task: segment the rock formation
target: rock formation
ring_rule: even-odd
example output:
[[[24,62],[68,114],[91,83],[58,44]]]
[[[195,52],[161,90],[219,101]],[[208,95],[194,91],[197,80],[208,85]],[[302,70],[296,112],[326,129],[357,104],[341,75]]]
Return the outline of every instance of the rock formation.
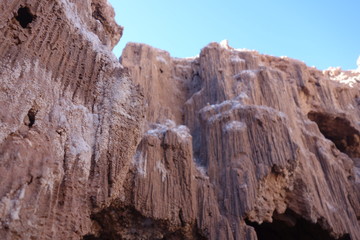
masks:
[[[142,104],[143,100],[138,90],[124,74],[122,66],[111,53],[111,49],[121,36],[121,28],[116,25],[113,19],[113,11],[105,1],[24,1],[4,0],[0,5],[0,144],[0,233],[1,239],[80,239],[95,228],[91,220],[91,214],[101,210],[123,196],[125,177],[131,166],[131,159],[135,152],[139,136],[143,109]]]
[[[211,239],[255,239],[255,229],[260,239],[282,239],[275,234],[282,234],[284,239],[292,239],[300,235],[302,239],[359,239],[359,159],[360,155],[359,128],[359,101],[357,81],[351,81],[346,85],[328,71],[323,73],[296,60],[262,55],[252,51],[234,49],[224,44],[211,43],[202,50],[199,57],[188,59],[173,59],[165,52],[145,45],[129,43],[124,51],[121,60],[122,65],[127,68],[135,83],[139,84],[143,90],[147,107],[145,135],[137,151],[136,172],[134,189],[141,187],[141,191],[133,193],[134,207],[147,216],[155,216],[177,222],[177,216],[166,215],[170,210],[165,206],[174,205],[171,209],[183,214],[185,209],[192,206],[192,222],[196,221],[202,235]],[[172,193],[175,181],[185,185],[184,176],[193,175],[193,181],[184,188],[181,196],[189,196],[184,203],[179,202],[179,195]],[[183,168],[172,163],[190,152],[192,160]],[[155,185],[165,189],[159,193],[147,192]],[[145,206],[159,195],[157,207]],[[195,187],[195,198],[187,192]],[[359,79],[359,74],[352,73],[353,78]],[[205,190],[211,192],[204,198]],[[346,72],[339,71],[346,77]],[[179,140],[173,141],[175,135]]]
[[[359,70],[345,71],[332,69],[322,72],[296,60],[263,55],[253,51],[233,49],[226,42],[210,44],[203,49],[198,57],[183,59],[172,58],[167,52],[142,44],[128,43],[119,62],[110,51],[122,35],[122,30],[113,20],[114,12],[105,0],[58,0],[44,1],[4,0],[0,5],[0,203],[0,236],[4,239],[235,239],[360,239],[360,123]]]

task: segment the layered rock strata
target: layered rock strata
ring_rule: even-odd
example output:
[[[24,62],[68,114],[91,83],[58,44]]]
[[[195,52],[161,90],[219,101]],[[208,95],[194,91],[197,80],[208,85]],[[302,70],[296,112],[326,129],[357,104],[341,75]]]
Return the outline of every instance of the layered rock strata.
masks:
[[[0,5],[0,234],[3,239],[274,239],[360,239],[360,122],[359,72],[334,69],[322,72],[293,59],[268,56],[252,51],[232,49],[225,42],[208,44],[197,57],[184,59],[171,58],[168,53],[142,44],[129,43],[125,49],[120,64],[110,51],[121,36],[122,30],[113,20],[114,12],[105,0],[91,0],[13,1],[5,0]]]

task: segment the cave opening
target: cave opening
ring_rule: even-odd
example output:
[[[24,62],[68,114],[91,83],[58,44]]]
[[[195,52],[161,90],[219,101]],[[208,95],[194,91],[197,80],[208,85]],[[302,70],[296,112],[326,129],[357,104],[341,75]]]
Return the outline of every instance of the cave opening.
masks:
[[[33,15],[28,7],[22,7],[18,9],[18,16],[17,14],[16,19],[20,24],[23,28],[27,28],[29,24],[33,22],[35,20],[35,16]]]
[[[117,206],[115,205],[105,209],[91,216],[91,220],[99,227],[96,233],[89,233],[83,236],[81,240],[107,240],[130,239],[145,239],[164,240],[187,239],[197,239],[202,240],[206,239],[198,228],[196,221],[191,227],[190,225],[172,226],[170,222],[166,220],[150,218],[143,215],[132,206]],[[178,215],[182,215],[181,211]]]
[[[352,126],[349,120],[345,118],[324,113],[310,111],[308,114],[308,118],[313,121],[318,125],[320,131],[324,136],[326,138],[332,141],[338,149],[342,152],[346,154],[351,158],[360,158],[360,132]]]
[[[258,240],[318,240],[337,240],[333,237],[329,233],[321,227],[319,223],[315,224],[311,222],[306,220],[299,215],[290,210],[286,210],[285,214],[278,214],[274,213],[272,223],[266,222],[260,224],[246,220],[246,224],[254,228],[258,238]],[[346,234],[337,239],[338,240],[351,240],[349,235]]]

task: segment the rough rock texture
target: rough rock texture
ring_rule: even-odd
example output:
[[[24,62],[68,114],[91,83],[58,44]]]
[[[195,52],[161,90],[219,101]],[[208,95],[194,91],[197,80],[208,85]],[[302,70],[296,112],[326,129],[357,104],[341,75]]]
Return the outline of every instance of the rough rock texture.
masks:
[[[121,65],[111,52],[111,48],[120,37],[121,28],[116,25],[112,17],[113,11],[105,1],[70,1],[66,0],[50,1],[23,1],[5,0],[0,3],[0,184],[0,239],[80,239],[95,229],[90,216],[108,206],[115,200],[124,197],[124,180],[129,168],[139,140],[143,100],[138,90],[125,75]]]
[[[257,52],[233,49],[225,42],[208,44],[197,58],[174,59],[166,52],[141,44],[128,43],[119,64],[110,51],[121,36],[122,28],[115,24],[112,9],[105,0],[5,0],[0,3],[0,233],[2,239],[240,239],[360,239],[360,121],[359,70],[347,71],[332,69],[322,72],[293,59],[261,55]]]
[[[229,47],[225,41],[220,44],[213,43],[202,49],[199,57],[188,59],[173,59],[165,52],[146,45],[131,43],[125,48],[121,60],[122,65],[128,69],[133,79],[143,90],[147,106],[145,132],[143,139],[137,150],[133,180],[132,203],[136,210],[148,217],[167,219],[175,226],[197,225],[200,235],[210,239],[256,239],[256,235],[261,239],[307,239],[360,239],[360,190],[360,146],[359,71],[344,72],[338,69],[336,74],[330,70],[323,73],[296,60],[262,55],[254,51],[238,50]],[[347,85],[340,83],[351,78]]]

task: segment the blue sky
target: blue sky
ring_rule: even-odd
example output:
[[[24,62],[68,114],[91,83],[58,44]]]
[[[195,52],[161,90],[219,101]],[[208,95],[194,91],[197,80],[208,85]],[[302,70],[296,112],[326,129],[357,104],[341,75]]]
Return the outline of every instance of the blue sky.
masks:
[[[120,42],[114,50],[116,56],[120,56],[123,49],[127,42],[138,42],[145,43],[170,52],[173,57],[188,57],[198,55],[201,49],[209,43],[227,39],[231,47],[253,49],[265,54],[295,58],[303,61],[310,66],[315,66],[320,69],[325,69],[331,66],[340,66],[344,69],[355,69],[357,59],[360,54],[360,0],[305,0],[301,1],[281,0],[270,1],[266,0],[224,0],[220,1],[208,0],[185,0],[179,1],[163,0],[141,1],[127,0],[109,0],[115,10],[117,23],[125,27],[124,34]]]

